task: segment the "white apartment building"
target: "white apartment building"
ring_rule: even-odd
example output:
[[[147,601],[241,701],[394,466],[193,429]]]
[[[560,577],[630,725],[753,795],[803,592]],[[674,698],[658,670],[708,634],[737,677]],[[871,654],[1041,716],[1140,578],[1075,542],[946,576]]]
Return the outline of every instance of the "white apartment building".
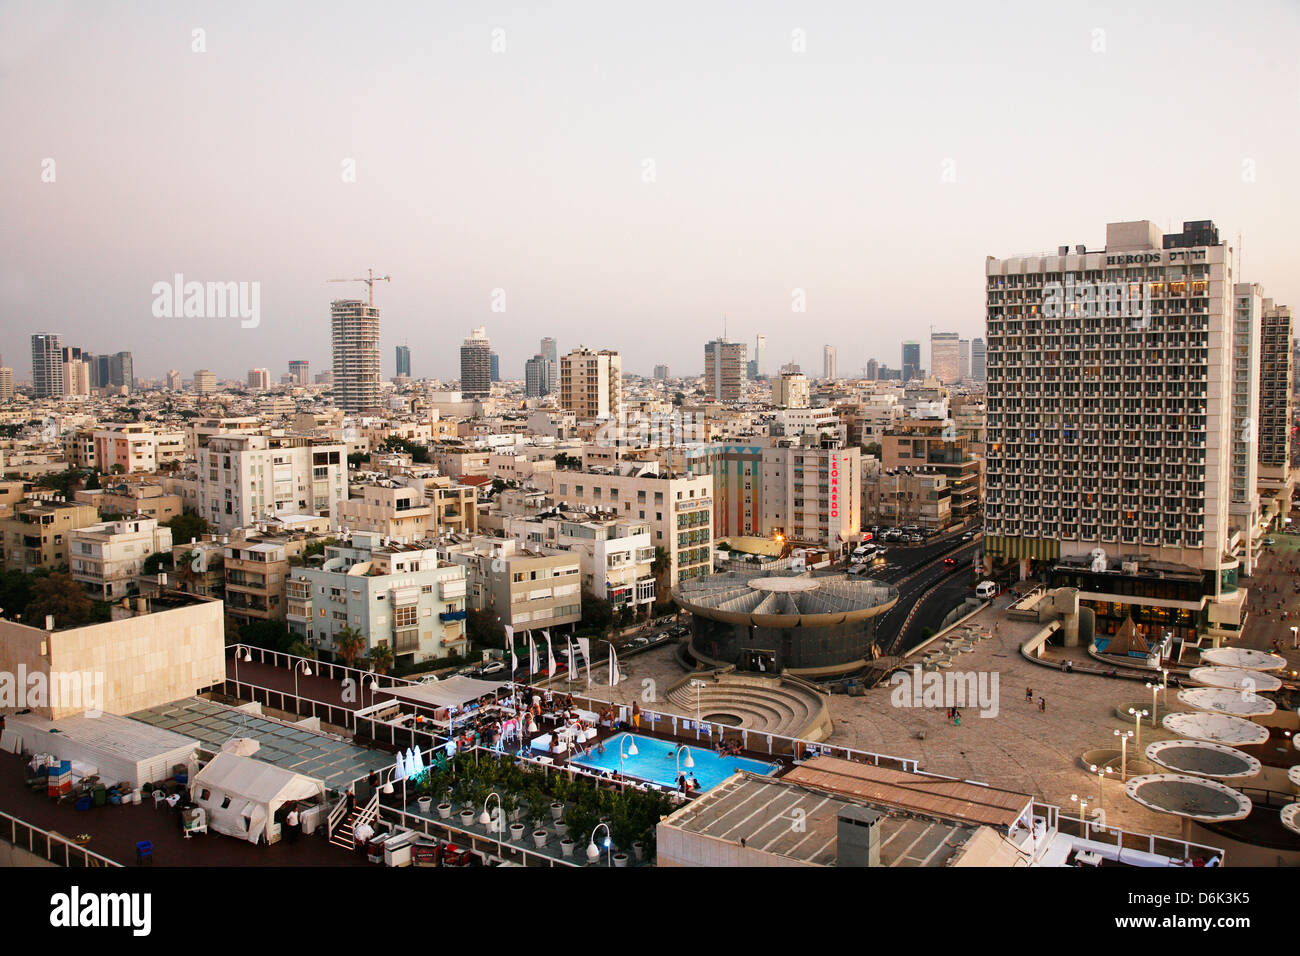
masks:
[[[356,532],[372,532],[403,543],[413,543],[429,536],[433,521],[434,507],[426,500],[423,488],[409,486],[390,479],[385,479],[377,482],[353,485],[350,491],[351,497],[340,502],[336,511],[331,517],[335,527]]]
[[[589,471],[557,471],[536,477],[536,484],[547,492],[550,503],[571,506],[583,505],[648,524],[656,547],[664,547],[669,559],[668,582],[670,586],[691,578],[711,573],[713,536],[713,476],[709,474],[668,477],[661,475],[656,464],[633,468],[624,463],[628,473]]]
[[[109,425],[95,430],[92,435],[94,463],[101,472],[112,473],[119,466],[121,473],[154,472],[163,463],[179,460],[184,454],[184,437],[182,433],[158,434],[147,424],[122,423]]]
[[[379,406],[382,392],[382,369],[379,346],[380,334],[380,314],[378,308],[359,300],[346,299],[331,301],[332,384],[335,404],[346,411],[355,411]]]
[[[620,518],[611,513],[553,512],[547,515],[503,515],[504,534],[531,549],[554,549],[575,553],[580,557],[583,589],[611,602],[617,612],[629,606],[638,612],[653,606],[656,587],[652,566],[655,550],[649,524]]]
[[[1235,342],[1233,253],[1209,222],[1185,223],[1183,233],[1163,235],[1153,222],[1110,223],[1104,250],[1061,247],[1057,254],[986,259],[988,422],[985,541],[988,558],[1020,560],[1022,576],[1029,574],[1031,561],[1054,563],[1070,559],[1089,568],[1106,561],[1115,588],[1136,597],[1106,602],[1098,608],[1098,633],[1110,633],[1130,614],[1139,626],[1193,640],[1203,610],[1211,627],[1239,627],[1244,593],[1235,587],[1242,542],[1230,512],[1233,451],[1240,434],[1234,427],[1234,372],[1249,382],[1259,374],[1233,365],[1240,342]],[[1175,601],[1136,601],[1165,587],[1142,572],[1151,563],[1200,575],[1208,610],[1182,594]],[[1094,299],[1069,301],[1060,293],[1067,280],[1076,292],[1094,290]],[[1130,307],[1105,309],[1102,294],[1113,303],[1126,294]]]
[[[172,544],[172,529],[160,526],[153,518],[136,515],[116,521],[104,522],[73,530],[69,536],[69,565],[71,577],[92,592],[98,599],[110,601],[135,593],[144,562],[151,555],[160,551],[170,551]]]
[[[350,540],[327,546],[321,567],[293,568],[286,583],[286,618],[288,629],[313,647],[336,655],[335,636],[346,626],[359,631],[366,639],[363,656],[379,645],[388,645],[397,665],[408,665],[462,653],[468,648],[465,630],[466,578],[464,568],[439,559],[436,549],[402,544],[383,545],[381,535],[355,532]]]
[[[332,515],[347,496],[346,455],[344,445],[304,436],[271,436],[255,434],[218,434],[197,448],[197,474],[199,489],[199,512],[220,534],[270,518],[296,514]]]
[[[443,547],[447,560],[465,568],[470,606],[477,610],[490,611],[500,625],[512,627],[519,635],[530,630],[549,629],[575,623],[581,619],[581,565],[578,555],[565,552],[524,547],[517,540],[477,536],[468,541],[457,541]]]
[[[619,353],[607,350],[598,352],[580,346],[560,359],[559,381],[560,407],[575,414],[578,421],[588,421],[618,416],[622,401],[622,367]]]

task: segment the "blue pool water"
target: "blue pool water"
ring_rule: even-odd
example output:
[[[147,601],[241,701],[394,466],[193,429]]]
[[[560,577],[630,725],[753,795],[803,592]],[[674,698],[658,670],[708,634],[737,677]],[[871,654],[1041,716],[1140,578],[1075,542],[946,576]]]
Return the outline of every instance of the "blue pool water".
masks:
[[[623,775],[658,784],[671,789],[675,787],[678,763],[674,756],[674,745],[662,740],[621,732],[605,741],[605,754],[599,754],[593,748],[587,757],[573,756],[568,763],[591,769],[610,771],[620,771],[619,747],[621,742],[625,756],[621,768]],[[739,770],[765,775],[773,774],[780,765],[741,757],[721,756],[709,749],[688,745],[689,753],[694,762],[694,768],[685,767],[686,753],[681,756],[681,772],[692,775],[700,782],[701,792],[709,790]],[[639,753],[635,756],[626,755],[633,742]]]

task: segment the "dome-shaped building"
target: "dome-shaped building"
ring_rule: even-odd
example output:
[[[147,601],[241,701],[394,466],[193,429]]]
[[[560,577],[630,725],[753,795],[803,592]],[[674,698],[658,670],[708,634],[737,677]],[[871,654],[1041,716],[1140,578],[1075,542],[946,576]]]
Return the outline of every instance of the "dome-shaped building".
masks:
[[[811,573],[784,571],[752,572],[732,571],[688,580],[672,590],[677,604],[693,614],[692,653],[701,658],[735,664],[738,669],[774,673],[789,669],[848,667],[870,656],[870,646],[875,640],[875,620],[898,600],[898,589],[870,580],[850,580],[832,576],[814,577]]]

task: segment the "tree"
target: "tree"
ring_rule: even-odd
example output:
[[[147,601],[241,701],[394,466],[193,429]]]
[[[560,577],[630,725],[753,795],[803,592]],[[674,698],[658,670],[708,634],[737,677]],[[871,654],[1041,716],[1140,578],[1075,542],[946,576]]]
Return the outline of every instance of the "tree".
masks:
[[[874,457],[878,459],[881,457],[882,447],[880,443],[869,443],[861,446],[862,452],[867,455]]]
[[[581,468],[582,463],[580,458],[561,452],[554,457],[555,467],[560,470],[577,470]]]
[[[288,652],[295,642],[294,637],[283,621],[268,619],[251,621],[242,625],[237,628],[238,639],[240,643],[281,652]]]
[[[467,611],[466,624],[466,634],[472,645],[492,647],[505,647],[505,630],[490,611],[471,609]]]
[[[195,511],[187,509],[181,514],[175,516],[164,524],[172,530],[172,535],[174,543],[184,543],[194,540],[201,540],[202,536],[210,531],[209,522]]]
[[[43,628],[46,616],[53,616],[55,626],[61,628],[81,626],[91,621],[94,610],[93,602],[80,585],[67,574],[60,572],[54,572],[43,577],[33,579],[30,599],[24,613],[26,623]]]
[[[173,570],[173,560],[170,552],[159,551],[153,553],[146,558],[142,566],[142,573],[146,575],[154,575],[160,572]]]
[[[366,641],[365,636],[358,630],[347,625],[334,635],[334,643],[335,649],[338,654],[348,666],[353,666],[365,647]]]
[[[611,602],[603,598],[598,598],[593,592],[585,592],[581,595],[582,615],[580,627],[587,630],[594,630],[603,634],[608,632],[614,623],[614,610]]]
[[[387,644],[377,644],[370,650],[369,659],[372,668],[379,674],[386,674],[393,664],[393,653]]]

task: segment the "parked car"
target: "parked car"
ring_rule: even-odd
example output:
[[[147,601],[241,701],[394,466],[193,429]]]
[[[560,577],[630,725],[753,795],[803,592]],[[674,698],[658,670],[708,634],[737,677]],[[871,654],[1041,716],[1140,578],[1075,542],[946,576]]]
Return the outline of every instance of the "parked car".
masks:
[[[961,537],[961,541],[968,541],[973,539],[974,532],[968,531],[963,533]]]
[[[494,674],[501,673],[507,670],[506,664],[502,661],[489,661],[483,665],[479,670],[480,676],[486,677]]]
[[[952,557],[945,557],[943,560],[943,564],[946,566],[951,567],[956,565],[956,559]]]
[[[440,680],[437,675],[430,673],[420,675],[417,679],[417,682],[423,684],[429,684],[436,683]]]

